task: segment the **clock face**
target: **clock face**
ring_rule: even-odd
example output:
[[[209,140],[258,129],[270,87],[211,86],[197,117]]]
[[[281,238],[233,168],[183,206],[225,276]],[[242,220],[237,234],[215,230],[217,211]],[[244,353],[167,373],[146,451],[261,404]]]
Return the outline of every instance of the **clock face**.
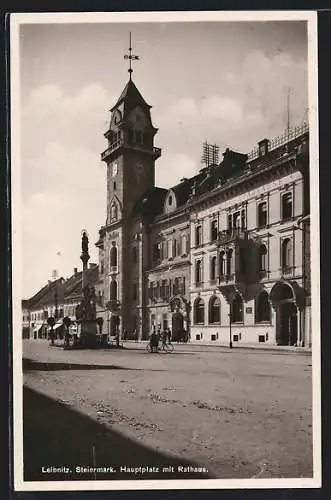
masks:
[[[112,168],[112,174],[113,178],[117,173],[118,171],[118,167],[117,163],[113,163]]]

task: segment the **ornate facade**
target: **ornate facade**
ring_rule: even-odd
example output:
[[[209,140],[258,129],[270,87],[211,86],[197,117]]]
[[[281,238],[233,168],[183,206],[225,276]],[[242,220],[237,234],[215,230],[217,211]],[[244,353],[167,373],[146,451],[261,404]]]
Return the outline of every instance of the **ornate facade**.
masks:
[[[155,162],[162,152],[153,143],[158,130],[152,125],[151,110],[131,79],[112,109],[109,128],[104,135],[109,144],[101,156],[107,167],[107,211],[105,223],[99,230],[99,279],[97,287],[101,300],[98,314],[103,316],[108,333],[134,334],[141,339],[148,338],[152,328],[171,328],[174,337],[184,334],[192,342],[251,344],[305,345],[309,347],[311,343],[310,318],[309,197],[309,133],[307,123],[287,131],[283,136],[272,141],[263,139],[249,155],[226,150],[220,163],[205,166],[193,178],[185,179],[170,189],[155,188]],[[180,165],[170,167],[180,170]]]

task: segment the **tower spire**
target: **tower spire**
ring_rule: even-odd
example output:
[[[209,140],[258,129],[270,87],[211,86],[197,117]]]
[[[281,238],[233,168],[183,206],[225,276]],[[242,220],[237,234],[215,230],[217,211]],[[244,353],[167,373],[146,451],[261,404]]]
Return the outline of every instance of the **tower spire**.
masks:
[[[137,55],[134,55],[132,52],[132,46],[131,33],[130,31],[129,40],[129,54],[125,54],[124,57],[124,59],[128,59],[129,61],[129,69],[128,69],[130,81],[132,78],[132,71],[133,73],[132,64],[132,60],[138,60],[141,58]]]

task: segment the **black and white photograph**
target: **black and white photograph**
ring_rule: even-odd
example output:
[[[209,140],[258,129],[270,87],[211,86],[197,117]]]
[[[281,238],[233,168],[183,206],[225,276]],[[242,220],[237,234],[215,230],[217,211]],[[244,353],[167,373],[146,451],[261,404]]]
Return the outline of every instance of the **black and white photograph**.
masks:
[[[16,491],[265,488],[320,488],[321,482],[319,195],[317,67],[317,19],[314,11],[111,13],[41,13],[10,15],[13,338],[14,487]]]

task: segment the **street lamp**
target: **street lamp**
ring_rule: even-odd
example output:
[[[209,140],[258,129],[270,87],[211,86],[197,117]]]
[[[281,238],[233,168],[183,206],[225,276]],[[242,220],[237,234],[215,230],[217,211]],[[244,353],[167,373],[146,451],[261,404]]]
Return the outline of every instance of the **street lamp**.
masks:
[[[230,311],[228,315],[229,317],[229,347],[231,350],[233,346],[232,343],[232,310],[231,303],[230,301],[229,307],[229,311]]]

